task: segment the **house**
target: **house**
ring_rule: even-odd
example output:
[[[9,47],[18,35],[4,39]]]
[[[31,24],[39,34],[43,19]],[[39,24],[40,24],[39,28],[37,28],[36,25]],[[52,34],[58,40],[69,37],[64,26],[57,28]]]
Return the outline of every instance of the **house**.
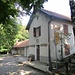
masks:
[[[26,29],[29,30],[29,50],[28,55],[30,54],[34,54],[35,56],[35,60],[36,60],[47,63],[49,62],[49,59],[51,59],[51,61],[61,60],[66,57],[74,53],[75,53],[75,48],[74,41],[75,43],[74,38],[74,34],[73,29],[74,31],[74,26],[72,22],[71,23],[71,19],[67,17],[54,12],[43,9],[39,9],[41,10],[36,11],[36,13],[31,15],[30,19],[27,25]]]
[[[28,51],[29,47],[29,40],[23,40],[25,41],[16,42],[13,47],[12,52],[12,54],[16,54],[20,55],[27,56]]]

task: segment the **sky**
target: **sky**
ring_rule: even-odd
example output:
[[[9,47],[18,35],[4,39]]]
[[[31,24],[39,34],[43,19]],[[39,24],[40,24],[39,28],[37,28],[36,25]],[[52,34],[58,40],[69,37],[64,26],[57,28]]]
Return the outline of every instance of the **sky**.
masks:
[[[69,17],[70,17],[70,11],[69,0],[48,0],[48,2],[45,2],[44,5],[44,9],[52,11],[66,16]],[[26,16],[22,17],[22,23],[23,25],[27,25],[27,24],[29,20],[29,16]]]

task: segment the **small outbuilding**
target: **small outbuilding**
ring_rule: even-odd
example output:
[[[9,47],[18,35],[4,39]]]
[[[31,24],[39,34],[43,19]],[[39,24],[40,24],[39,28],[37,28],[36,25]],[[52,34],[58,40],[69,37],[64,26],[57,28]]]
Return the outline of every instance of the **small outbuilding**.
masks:
[[[20,55],[27,56],[27,55],[29,48],[29,40],[23,40],[25,41],[20,41],[15,43],[11,51],[12,51],[12,54],[16,54]]]

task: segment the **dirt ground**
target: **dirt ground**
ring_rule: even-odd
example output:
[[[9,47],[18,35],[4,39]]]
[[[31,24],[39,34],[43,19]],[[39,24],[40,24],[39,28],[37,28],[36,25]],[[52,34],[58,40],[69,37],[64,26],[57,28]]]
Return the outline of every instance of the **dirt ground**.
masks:
[[[24,65],[17,63],[17,60],[18,56],[14,57],[16,56],[10,55],[6,55],[2,57],[0,57],[0,75],[46,75],[44,73],[34,69],[26,65]]]

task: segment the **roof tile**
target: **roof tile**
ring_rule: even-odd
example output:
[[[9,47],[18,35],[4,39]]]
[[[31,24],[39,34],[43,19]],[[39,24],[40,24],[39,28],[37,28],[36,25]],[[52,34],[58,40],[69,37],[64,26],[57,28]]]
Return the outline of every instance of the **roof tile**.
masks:
[[[24,40],[26,41],[22,41],[15,43],[13,47],[15,48],[16,47],[22,47],[29,46],[29,40]]]

